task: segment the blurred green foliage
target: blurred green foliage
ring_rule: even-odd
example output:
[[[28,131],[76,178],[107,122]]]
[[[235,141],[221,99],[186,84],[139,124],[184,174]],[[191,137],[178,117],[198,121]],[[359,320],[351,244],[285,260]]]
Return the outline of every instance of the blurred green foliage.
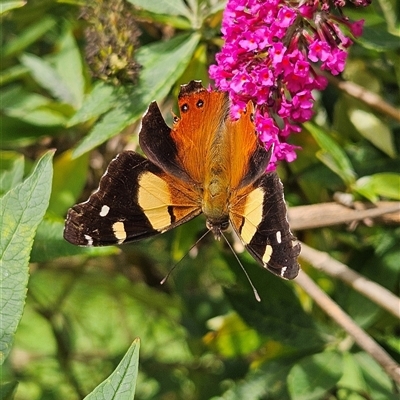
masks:
[[[0,398],[22,400],[80,399],[91,392],[87,399],[131,399],[136,385],[136,399],[224,399],[228,400],[397,399],[395,386],[379,366],[369,357],[292,282],[284,282],[263,270],[245,253],[238,254],[263,300],[258,303],[236,260],[224,244],[205,237],[182,261],[163,286],[158,283],[206,229],[202,217],[155,239],[117,248],[86,249],[72,246],[62,239],[63,221],[68,207],[88,197],[111,158],[126,146],[136,146],[138,121],[152,99],[173,109],[179,85],[198,78],[208,85],[207,70],[221,42],[219,32],[224,0],[129,1],[129,12],[141,34],[133,49],[135,61],[140,66],[136,83],[91,78],[85,58],[84,30],[88,22],[81,18],[83,1],[36,0],[31,2],[1,1],[1,136],[0,169],[1,217],[0,348],[2,359]],[[336,191],[350,192],[358,199],[373,201],[381,199],[400,200],[400,123],[332,86],[318,96],[315,119],[293,141],[303,148],[294,164],[280,166],[279,173],[285,184],[286,197],[292,206],[330,201]],[[352,48],[344,76],[399,108],[400,67],[399,4],[394,0],[376,2],[367,9],[348,9],[350,17],[366,19],[365,35]],[[400,228],[394,225],[360,225],[351,231],[342,226],[297,232],[302,241],[329,254],[399,295]],[[400,334],[398,321],[374,303],[335,280],[303,263],[302,268],[364,329],[399,362]],[[138,336],[141,342],[140,367],[138,372]],[[123,24],[113,28],[126,38]],[[52,169],[50,149],[56,149]]]

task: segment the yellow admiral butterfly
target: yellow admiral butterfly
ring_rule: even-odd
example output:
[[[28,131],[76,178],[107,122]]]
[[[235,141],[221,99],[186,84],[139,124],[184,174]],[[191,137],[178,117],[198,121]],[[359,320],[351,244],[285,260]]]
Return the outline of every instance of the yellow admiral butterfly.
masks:
[[[273,149],[267,151],[259,142],[253,121],[254,105],[250,102],[237,121],[231,119],[229,113],[230,104],[226,93],[205,89],[198,80],[182,86],[178,98],[180,117],[175,116],[172,129],[167,126],[155,101],[151,105],[142,120],[139,142],[146,158],[135,152],[129,151],[122,152],[110,164],[97,189],[86,202],[78,204],[69,210],[65,225],[64,238],[73,244],[87,246],[98,246],[118,244],[139,240],[167,231],[188,221],[203,212],[206,217],[206,225],[218,240],[230,223],[249,252],[259,263],[274,274],[287,279],[295,279],[299,270],[297,259],[301,248],[290,231],[283,194],[283,187],[276,173],[265,173]]]

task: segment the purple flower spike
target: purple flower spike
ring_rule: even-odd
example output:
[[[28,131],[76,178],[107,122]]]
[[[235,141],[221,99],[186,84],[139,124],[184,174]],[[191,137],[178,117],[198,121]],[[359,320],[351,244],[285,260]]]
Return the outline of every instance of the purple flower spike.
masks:
[[[238,118],[248,101],[252,100],[256,106],[255,122],[260,138],[268,148],[273,145],[274,151],[268,170],[275,170],[277,161],[284,160],[291,162],[296,158],[295,151],[297,147],[286,143],[289,134],[301,131],[298,124],[312,119],[313,96],[311,91],[324,89],[327,84],[326,78],[317,75],[313,68],[313,64],[319,65],[321,69],[336,75],[344,70],[347,54],[346,49],[352,44],[352,40],[342,31],[341,26],[354,37],[361,36],[363,21],[350,22],[340,11],[339,17],[330,13],[330,4],[339,9],[345,5],[346,0],[302,0],[297,5],[287,0],[229,0],[224,15],[221,28],[225,44],[216,58],[216,64],[210,67],[209,74],[219,89],[228,92],[232,102],[231,113],[233,118]],[[370,0],[351,0],[357,6],[369,6]]]

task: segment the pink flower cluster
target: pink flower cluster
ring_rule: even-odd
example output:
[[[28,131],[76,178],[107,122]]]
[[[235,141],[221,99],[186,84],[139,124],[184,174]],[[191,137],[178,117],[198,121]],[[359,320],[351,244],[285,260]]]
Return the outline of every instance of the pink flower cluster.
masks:
[[[302,0],[296,8],[293,1],[285,0],[229,0],[224,15],[221,29],[225,43],[221,51],[216,57],[217,64],[210,66],[209,74],[220,90],[229,92],[232,103],[232,117],[237,118],[250,99],[256,104],[255,122],[261,140],[267,147],[274,146],[274,152],[268,170],[274,170],[278,160],[293,161],[296,157],[295,151],[296,147],[287,143],[287,139],[291,132],[300,132],[299,124],[312,118],[313,98],[312,91],[324,89],[328,83],[325,78],[317,75],[311,64],[316,62],[321,69],[329,71],[335,75],[343,71],[347,55],[346,49],[352,44],[351,39],[343,33],[338,24],[344,25],[353,36],[361,36],[363,21],[352,23],[345,17],[334,16],[330,14],[328,0]],[[341,8],[345,0],[335,0],[334,5]],[[369,0],[353,0],[366,6]]]

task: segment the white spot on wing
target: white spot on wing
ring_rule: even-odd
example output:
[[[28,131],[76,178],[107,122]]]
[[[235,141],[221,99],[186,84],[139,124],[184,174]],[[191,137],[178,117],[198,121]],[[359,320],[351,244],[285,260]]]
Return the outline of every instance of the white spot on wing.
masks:
[[[85,234],[84,237],[87,241],[87,245],[90,246],[94,245],[93,244],[93,240],[91,236]]]
[[[99,214],[101,217],[105,217],[108,213],[110,209],[110,207],[106,205],[103,205]]]
[[[124,224],[122,221],[118,221],[113,224],[112,227],[114,234],[119,244],[123,243],[127,236],[124,226]]]
[[[266,264],[268,263],[271,258],[271,257],[273,250],[272,246],[268,245],[267,245],[263,256],[262,259],[262,261]]]
[[[280,272],[280,276],[284,277],[285,272],[286,272],[288,267],[283,267]]]
[[[277,231],[276,234],[276,239],[278,243],[281,243],[282,240],[281,231]]]

